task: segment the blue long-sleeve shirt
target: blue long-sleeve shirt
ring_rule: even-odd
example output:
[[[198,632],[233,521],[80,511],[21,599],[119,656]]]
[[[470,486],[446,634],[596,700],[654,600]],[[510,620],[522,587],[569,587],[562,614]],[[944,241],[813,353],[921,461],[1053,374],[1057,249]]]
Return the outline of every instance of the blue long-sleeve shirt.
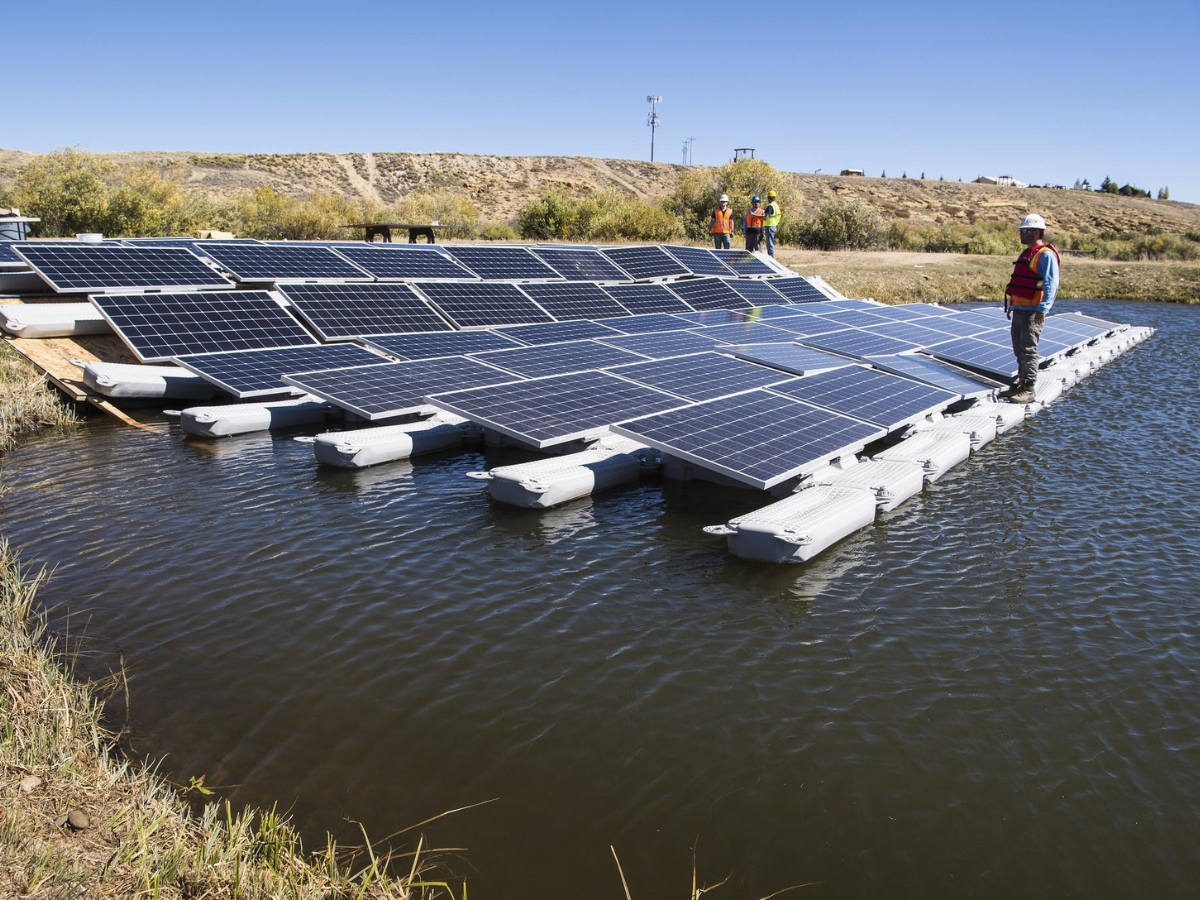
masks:
[[[1037,264],[1037,272],[1039,277],[1043,282],[1043,299],[1033,310],[1048,315],[1056,298],[1060,279],[1058,258],[1054,252],[1048,250],[1039,256]]]

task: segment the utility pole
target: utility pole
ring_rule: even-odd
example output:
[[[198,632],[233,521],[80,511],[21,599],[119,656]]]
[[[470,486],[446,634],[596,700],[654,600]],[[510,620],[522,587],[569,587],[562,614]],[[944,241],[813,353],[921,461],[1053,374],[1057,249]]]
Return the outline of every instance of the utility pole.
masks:
[[[695,136],[689,136],[685,142],[687,149],[687,164],[692,166],[693,162],[692,146],[695,140]]]
[[[651,106],[651,110],[648,116],[647,123],[650,128],[652,133],[651,142],[651,151],[650,160],[654,162],[654,142],[655,132],[660,123],[657,113],[657,104],[662,103],[662,97],[655,95],[647,95],[646,100]]]

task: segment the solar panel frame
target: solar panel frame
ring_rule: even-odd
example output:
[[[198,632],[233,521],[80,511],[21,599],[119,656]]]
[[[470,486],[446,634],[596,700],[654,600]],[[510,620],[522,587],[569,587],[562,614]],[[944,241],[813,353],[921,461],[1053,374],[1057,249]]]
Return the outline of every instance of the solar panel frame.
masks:
[[[923,353],[867,357],[867,361],[881,370],[956,392],[965,398],[993,395],[1002,385],[983,376],[976,375],[949,363],[935,359]]]
[[[674,258],[692,274],[700,276],[712,276],[737,277],[737,273],[718,259],[712,251],[706,248],[690,247],[685,247],[674,245],[661,245],[662,249]]]
[[[465,355],[493,350],[518,348],[524,345],[506,335],[492,331],[477,330],[471,331],[431,332],[411,334],[366,336],[360,339],[361,343],[403,360],[431,359]]]
[[[632,314],[636,315],[662,313],[670,314],[691,312],[692,308],[661,283],[643,283],[645,284],[607,285],[602,289]]]
[[[298,246],[222,244],[205,248],[206,254],[231,274],[236,282],[250,284],[298,282],[318,283],[374,280],[372,275],[328,247],[314,246]]]
[[[486,362],[494,367],[510,371],[523,378],[538,378],[604,368],[643,360],[635,353],[590,340],[556,344],[524,347],[472,354],[471,358]]]
[[[598,323],[624,334],[631,335],[685,330],[692,324],[677,316],[663,313],[635,315],[618,318],[598,320]]]
[[[623,332],[596,321],[586,320],[573,320],[531,325],[506,326],[498,331],[503,335],[528,346],[537,346],[549,344],[557,344],[623,334]]]
[[[642,385],[673,394],[687,401],[703,401],[741,393],[783,383],[794,378],[791,374],[753,364],[748,361],[716,353],[703,353],[687,356],[645,361],[612,368],[606,371]]]
[[[785,298],[785,300],[793,304],[806,304],[827,302],[831,299],[813,284],[803,277],[798,276],[794,278],[783,277],[770,280],[771,286]]]
[[[411,286],[448,320],[461,328],[543,323],[556,321],[551,315],[514,284],[494,281],[473,282],[411,282]]]
[[[400,283],[372,283],[308,284],[280,284],[278,290],[289,302],[298,315],[325,341],[351,340],[367,335],[454,330],[452,326],[408,286]]]
[[[154,292],[138,294],[93,294],[88,297],[133,353],[143,362],[168,361],[178,356],[198,353],[313,345],[318,343],[268,291]]]
[[[338,246],[329,249],[380,281],[436,281],[440,280],[461,281],[479,281],[477,276],[457,261],[431,245],[393,244],[369,244],[364,242],[350,246]]]
[[[150,288],[157,290],[175,291],[231,289],[231,283],[194,253],[184,249],[162,248],[135,248],[108,244],[14,243],[11,250],[57,293],[78,293],[96,291],[132,291]]]
[[[384,361],[379,355],[353,344],[335,344],[175,356],[175,362],[202,377],[222,390],[240,399],[281,394],[299,390],[282,382],[282,376],[290,372],[331,368],[342,368]]]
[[[594,249],[538,246],[530,249],[532,253],[567,281],[592,282],[626,282],[631,279],[621,268]]]
[[[600,339],[602,343],[652,359],[660,359],[716,350],[725,345],[717,341],[691,331],[679,331],[675,332],[659,332]]]
[[[774,392],[884,428],[889,433],[941,410],[961,399],[960,394],[864,366],[851,366],[808,376],[770,388]]]
[[[860,450],[886,433],[882,429],[827,411],[764,389],[613,424],[613,432],[656,448],[662,452],[762,490],[820,468],[830,459]]]
[[[521,442],[540,448],[597,436],[608,431],[616,421],[636,415],[676,408],[686,403],[676,396],[631,382],[602,371],[586,371],[579,373],[527,380],[512,385],[429,395],[428,399],[432,405],[468,419],[480,425]]]
[[[730,269],[740,278],[753,278],[759,276],[777,276],[778,272],[760,258],[749,251],[742,249],[712,249],[712,253],[720,262]]]
[[[683,276],[688,274],[688,270],[660,247],[656,246],[602,248],[599,252],[622,269],[634,280],[645,281]]]
[[[561,276],[537,257],[526,247],[506,245],[446,245],[446,252],[461,264],[485,281],[561,281]]]
[[[726,280],[715,278],[699,278],[673,282],[667,285],[669,289],[694,309],[698,311],[716,309],[745,309],[746,301],[729,286]]]
[[[559,321],[620,317],[629,311],[594,283],[584,282],[560,282],[558,283],[522,284],[517,287],[554,318]]]

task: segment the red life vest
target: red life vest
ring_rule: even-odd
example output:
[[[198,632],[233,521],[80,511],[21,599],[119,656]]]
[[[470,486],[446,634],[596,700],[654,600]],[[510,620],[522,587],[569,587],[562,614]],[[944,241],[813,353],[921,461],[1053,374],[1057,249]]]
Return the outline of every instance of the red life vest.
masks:
[[[733,234],[733,227],[732,210],[728,205],[723,212],[718,205],[714,210],[710,229],[710,233],[715,234]]]
[[[765,221],[765,212],[760,208],[748,210],[745,216],[744,225],[745,229],[758,228],[762,228]]]
[[[1055,259],[1061,262],[1060,254],[1054,246],[1045,242],[1025,249],[1015,262],[1013,273],[1004,293],[1010,300],[1012,307],[1031,307],[1039,305],[1043,298],[1043,280],[1038,276],[1037,269],[1038,260],[1043,252],[1048,250],[1054,253]]]

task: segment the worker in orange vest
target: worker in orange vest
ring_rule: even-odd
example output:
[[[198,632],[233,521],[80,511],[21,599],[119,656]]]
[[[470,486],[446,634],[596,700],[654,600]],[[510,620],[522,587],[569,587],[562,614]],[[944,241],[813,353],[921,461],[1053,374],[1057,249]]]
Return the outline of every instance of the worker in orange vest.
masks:
[[[761,206],[760,197],[756,195],[751,198],[750,207],[745,214],[744,223],[744,231],[746,242],[746,250],[753,253],[757,250],[762,238],[765,219],[765,212]]]
[[[733,212],[729,205],[729,197],[725,193],[719,196],[718,205],[713,211],[710,224],[710,231],[714,240],[715,249],[730,249],[733,230]]]

